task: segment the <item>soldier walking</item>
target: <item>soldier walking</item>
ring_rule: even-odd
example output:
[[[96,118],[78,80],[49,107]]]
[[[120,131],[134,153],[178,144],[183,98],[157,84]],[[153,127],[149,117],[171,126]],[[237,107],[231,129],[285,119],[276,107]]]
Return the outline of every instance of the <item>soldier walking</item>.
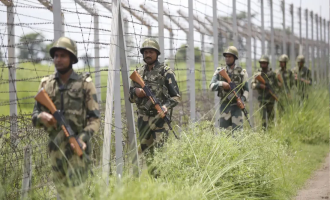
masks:
[[[301,99],[307,98],[309,96],[306,94],[309,86],[312,85],[311,71],[305,66],[305,59],[303,55],[298,55],[296,61],[298,66],[293,69],[294,79],[295,79],[295,83],[298,89],[298,93],[301,97]]]
[[[237,88],[233,88],[244,103],[247,99],[249,90],[247,81],[248,77],[246,70],[236,65],[235,62],[238,58],[238,52],[235,46],[229,46],[222,55],[225,57],[226,67],[218,67],[215,71],[211,80],[209,87],[211,91],[216,91],[221,99],[220,112],[220,117],[219,122],[221,128],[230,129],[230,126],[233,131],[243,128],[243,116],[242,111],[238,105],[237,106],[237,101],[234,97],[233,91],[225,78],[218,73],[222,70],[226,70],[227,73],[232,81],[236,84]]]
[[[53,59],[54,64],[57,71],[55,74],[43,78],[39,87],[44,89],[56,107],[63,114],[66,121],[71,127],[73,131],[76,135],[76,139],[82,144],[82,150],[84,150],[84,154],[82,158],[75,154],[73,150],[74,146],[65,135],[63,131],[51,114],[49,110],[37,102],[35,104],[32,116],[33,125],[38,128],[44,127],[49,135],[48,151],[49,150],[53,180],[58,192],[62,199],[74,198],[81,199],[84,189],[84,182],[88,176],[89,168],[89,162],[88,155],[90,155],[92,149],[91,138],[99,129],[100,125],[100,115],[96,92],[96,89],[89,74],[79,75],[72,69],[73,64],[78,63],[77,52],[77,47],[75,42],[69,38],[65,37],[60,37],[54,44],[50,50],[50,54]]]

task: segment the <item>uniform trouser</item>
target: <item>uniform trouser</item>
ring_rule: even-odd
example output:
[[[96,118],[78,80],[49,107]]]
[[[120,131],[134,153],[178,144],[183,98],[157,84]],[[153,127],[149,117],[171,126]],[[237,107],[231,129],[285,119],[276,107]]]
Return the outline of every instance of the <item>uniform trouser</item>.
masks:
[[[152,156],[154,149],[154,147],[158,148],[163,146],[168,137],[168,130],[169,130],[168,126],[164,121],[164,120],[159,118],[156,114],[156,116],[151,116],[140,114],[138,116],[138,122],[139,138],[142,152],[146,152],[148,150]]]
[[[262,102],[261,101],[260,106],[262,109],[261,108],[262,121],[262,125],[264,129],[267,129],[268,125],[272,122],[273,122],[274,118],[274,102],[268,102],[266,103]]]
[[[238,107],[236,103],[234,103],[222,102],[220,108],[220,117],[219,121],[221,129],[222,128],[229,129],[231,126],[233,131],[238,130],[243,128],[243,117],[242,110]]]
[[[81,158],[75,154],[72,150],[68,140],[60,143],[60,146],[56,145],[52,142],[49,143],[50,156],[51,164],[52,171],[53,181],[56,187],[58,193],[62,199],[69,199],[67,198],[76,199],[81,199],[84,189],[85,184],[84,183],[88,176],[88,172],[89,166],[87,161],[85,157]]]

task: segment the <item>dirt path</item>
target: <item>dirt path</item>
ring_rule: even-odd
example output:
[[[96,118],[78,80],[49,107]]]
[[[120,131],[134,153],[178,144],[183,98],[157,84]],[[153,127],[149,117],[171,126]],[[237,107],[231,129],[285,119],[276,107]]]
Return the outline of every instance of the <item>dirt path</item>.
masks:
[[[298,200],[319,200],[330,199],[330,186],[329,182],[330,176],[329,169],[330,171],[329,163],[330,155],[329,153],[326,159],[326,160],[322,166],[319,170],[315,171],[311,179],[309,179],[303,189],[299,191],[295,199]]]

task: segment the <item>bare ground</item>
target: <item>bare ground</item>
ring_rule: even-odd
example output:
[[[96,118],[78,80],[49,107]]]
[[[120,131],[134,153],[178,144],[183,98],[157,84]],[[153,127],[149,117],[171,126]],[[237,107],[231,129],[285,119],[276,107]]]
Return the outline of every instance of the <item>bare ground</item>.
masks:
[[[324,163],[321,168],[314,172],[312,176],[307,182],[305,186],[299,191],[298,192],[296,197],[294,198],[297,200],[319,200],[330,199],[330,184],[329,178],[330,180],[330,176],[329,169],[330,171],[329,163],[330,155],[329,153]]]

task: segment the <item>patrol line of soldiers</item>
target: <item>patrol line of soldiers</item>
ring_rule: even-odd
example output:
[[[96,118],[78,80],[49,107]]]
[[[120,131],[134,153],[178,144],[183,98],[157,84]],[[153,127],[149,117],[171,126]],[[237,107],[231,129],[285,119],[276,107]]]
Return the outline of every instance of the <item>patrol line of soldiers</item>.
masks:
[[[91,139],[94,133],[98,132],[100,125],[100,114],[95,85],[88,73],[80,75],[73,70],[72,65],[78,62],[76,42],[66,37],[61,37],[54,44],[49,53],[53,59],[54,64],[57,71],[52,75],[42,78],[39,89],[44,88],[47,94],[64,116],[81,144],[85,155],[80,159],[73,151],[75,147],[65,136],[64,132],[47,109],[36,101],[32,116],[32,122],[35,127],[45,129],[49,135],[49,141],[48,146],[54,183],[60,196],[67,197],[67,190],[78,199],[83,195],[84,186],[90,167],[90,161],[88,157],[92,149]],[[140,51],[146,64],[136,70],[161,104],[165,113],[172,110],[181,100],[180,94],[175,75],[171,68],[158,61],[158,57],[161,53],[158,42],[154,39],[146,39],[143,43]],[[236,104],[236,99],[230,98],[232,90],[226,80],[218,74],[221,69],[225,69],[234,83],[239,86],[238,93],[243,102],[247,101],[249,89],[247,82],[248,76],[246,70],[236,65],[234,61],[238,59],[238,50],[232,46],[223,53],[227,66],[218,68],[213,75],[210,87],[212,91],[217,91],[221,99],[220,114],[221,112],[220,126],[226,128],[241,129],[243,124],[242,112]],[[137,105],[139,139],[142,152],[148,152],[152,159],[154,148],[162,147],[168,136],[169,127],[161,117],[144,91],[138,83],[131,82],[129,93],[129,101]],[[261,73],[268,85],[259,84],[255,79],[251,87],[259,91],[261,105],[265,107],[268,115],[272,117],[273,101],[268,94],[267,87],[277,85],[287,93],[294,83],[305,90],[307,84],[311,84],[310,71],[304,67],[304,58],[298,55],[298,68],[292,72],[286,69],[287,56],[281,56],[281,69],[277,74],[283,76],[283,86],[276,78],[275,73],[268,69],[269,59],[264,55],[260,60],[262,69]]]
[[[73,69],[72,65],[78,62],[77,51],[77,45],[72,39],[65,37],[61,37],[54,44],[49,53],[53,59],[54,64],[57,71],[53,74],[42,79],[39,87],[44,89],[57,108],[63,114],[66,121],[71,127],[73,131],[76,135],[76,139],[82,144],[82,149],[84,152],[82,159],[73,152],[74,144],[70,143],[63,131],[47,108],[36,101],[32,116],[32,122],[35,127],[45,129],[49,135],[48,152],[49,150],[53,181],[59,194],[63,199],[72,198],[81,199],[84,189],[84,183],[88,175],[90,168],[90,160],[88,159],[92,149],[91,139],[94,133],[98,132],[100,125],[100,112],[96,93],[96,89],[89,74],[78,75]],[[137,71],[161,104],[165,113],[172,110],[180,101],[179,89],[177,83],[174,73],[171,68],[158,61],[158,56],[161,54],[158,42],[153,39],[146,39],[143,43],[140,51],[146,64],[140,67]],[[141,86],[132,81],[129,93],[129,100],[137,105],[138,111],[138,122],[137,122],[139,133],[140,145],[142,152],[151,152],[147,155],[153,155],[153,151],[154,147],[162,147],[167,138],[169,127],[160,116],[145,93]]]
[[[258,99],[261,108],[262,122],[263,128],[266,129],[268,125],[274,118],[274,112],[275,98],[271,95],[271,91],[275,92],[279,98],[280,112],[283,112],[283,105],[291,99],[291,90],[295,85],[298,89],[298,92],[302,98],[307,97],[306,91],[308,86],[312,84],[311,73],[309,69],[305,65],[305,59],[303,55],[299,55],[296,60],[298,65],[292,71],[287,69],[287,63],[289,59],[287,55],[284,54],[279,57],[280,69],[275,73],[269,66],[269,57],[263,54],[259,61],[261,70],[254,75],[251,84],[251,88],[258,91]],[[246,70],[236,65],[234,61],[238,59],[238,52],[235,46],[229,46],[222,55],[225,57],[226,66],[217,68],[211,80],[209,87],[211,91],[216,91],[221,99],[219,124],[221,128],[229,129],[231,127],[233,131],[238,130],[243,128],[243,117],[242,112],[238,105],[236,100],[233,96],[233,89],[236,89],[239,96],[244,103],[248,98],[249,90],[247,81],[248,77]],[[218,73],[222,70],[226,70],[231,79],[238,88],[231,88],[224,77],[223,77]],[[256,78],[259,74],[265,80],[265,84],[259,82]]]

